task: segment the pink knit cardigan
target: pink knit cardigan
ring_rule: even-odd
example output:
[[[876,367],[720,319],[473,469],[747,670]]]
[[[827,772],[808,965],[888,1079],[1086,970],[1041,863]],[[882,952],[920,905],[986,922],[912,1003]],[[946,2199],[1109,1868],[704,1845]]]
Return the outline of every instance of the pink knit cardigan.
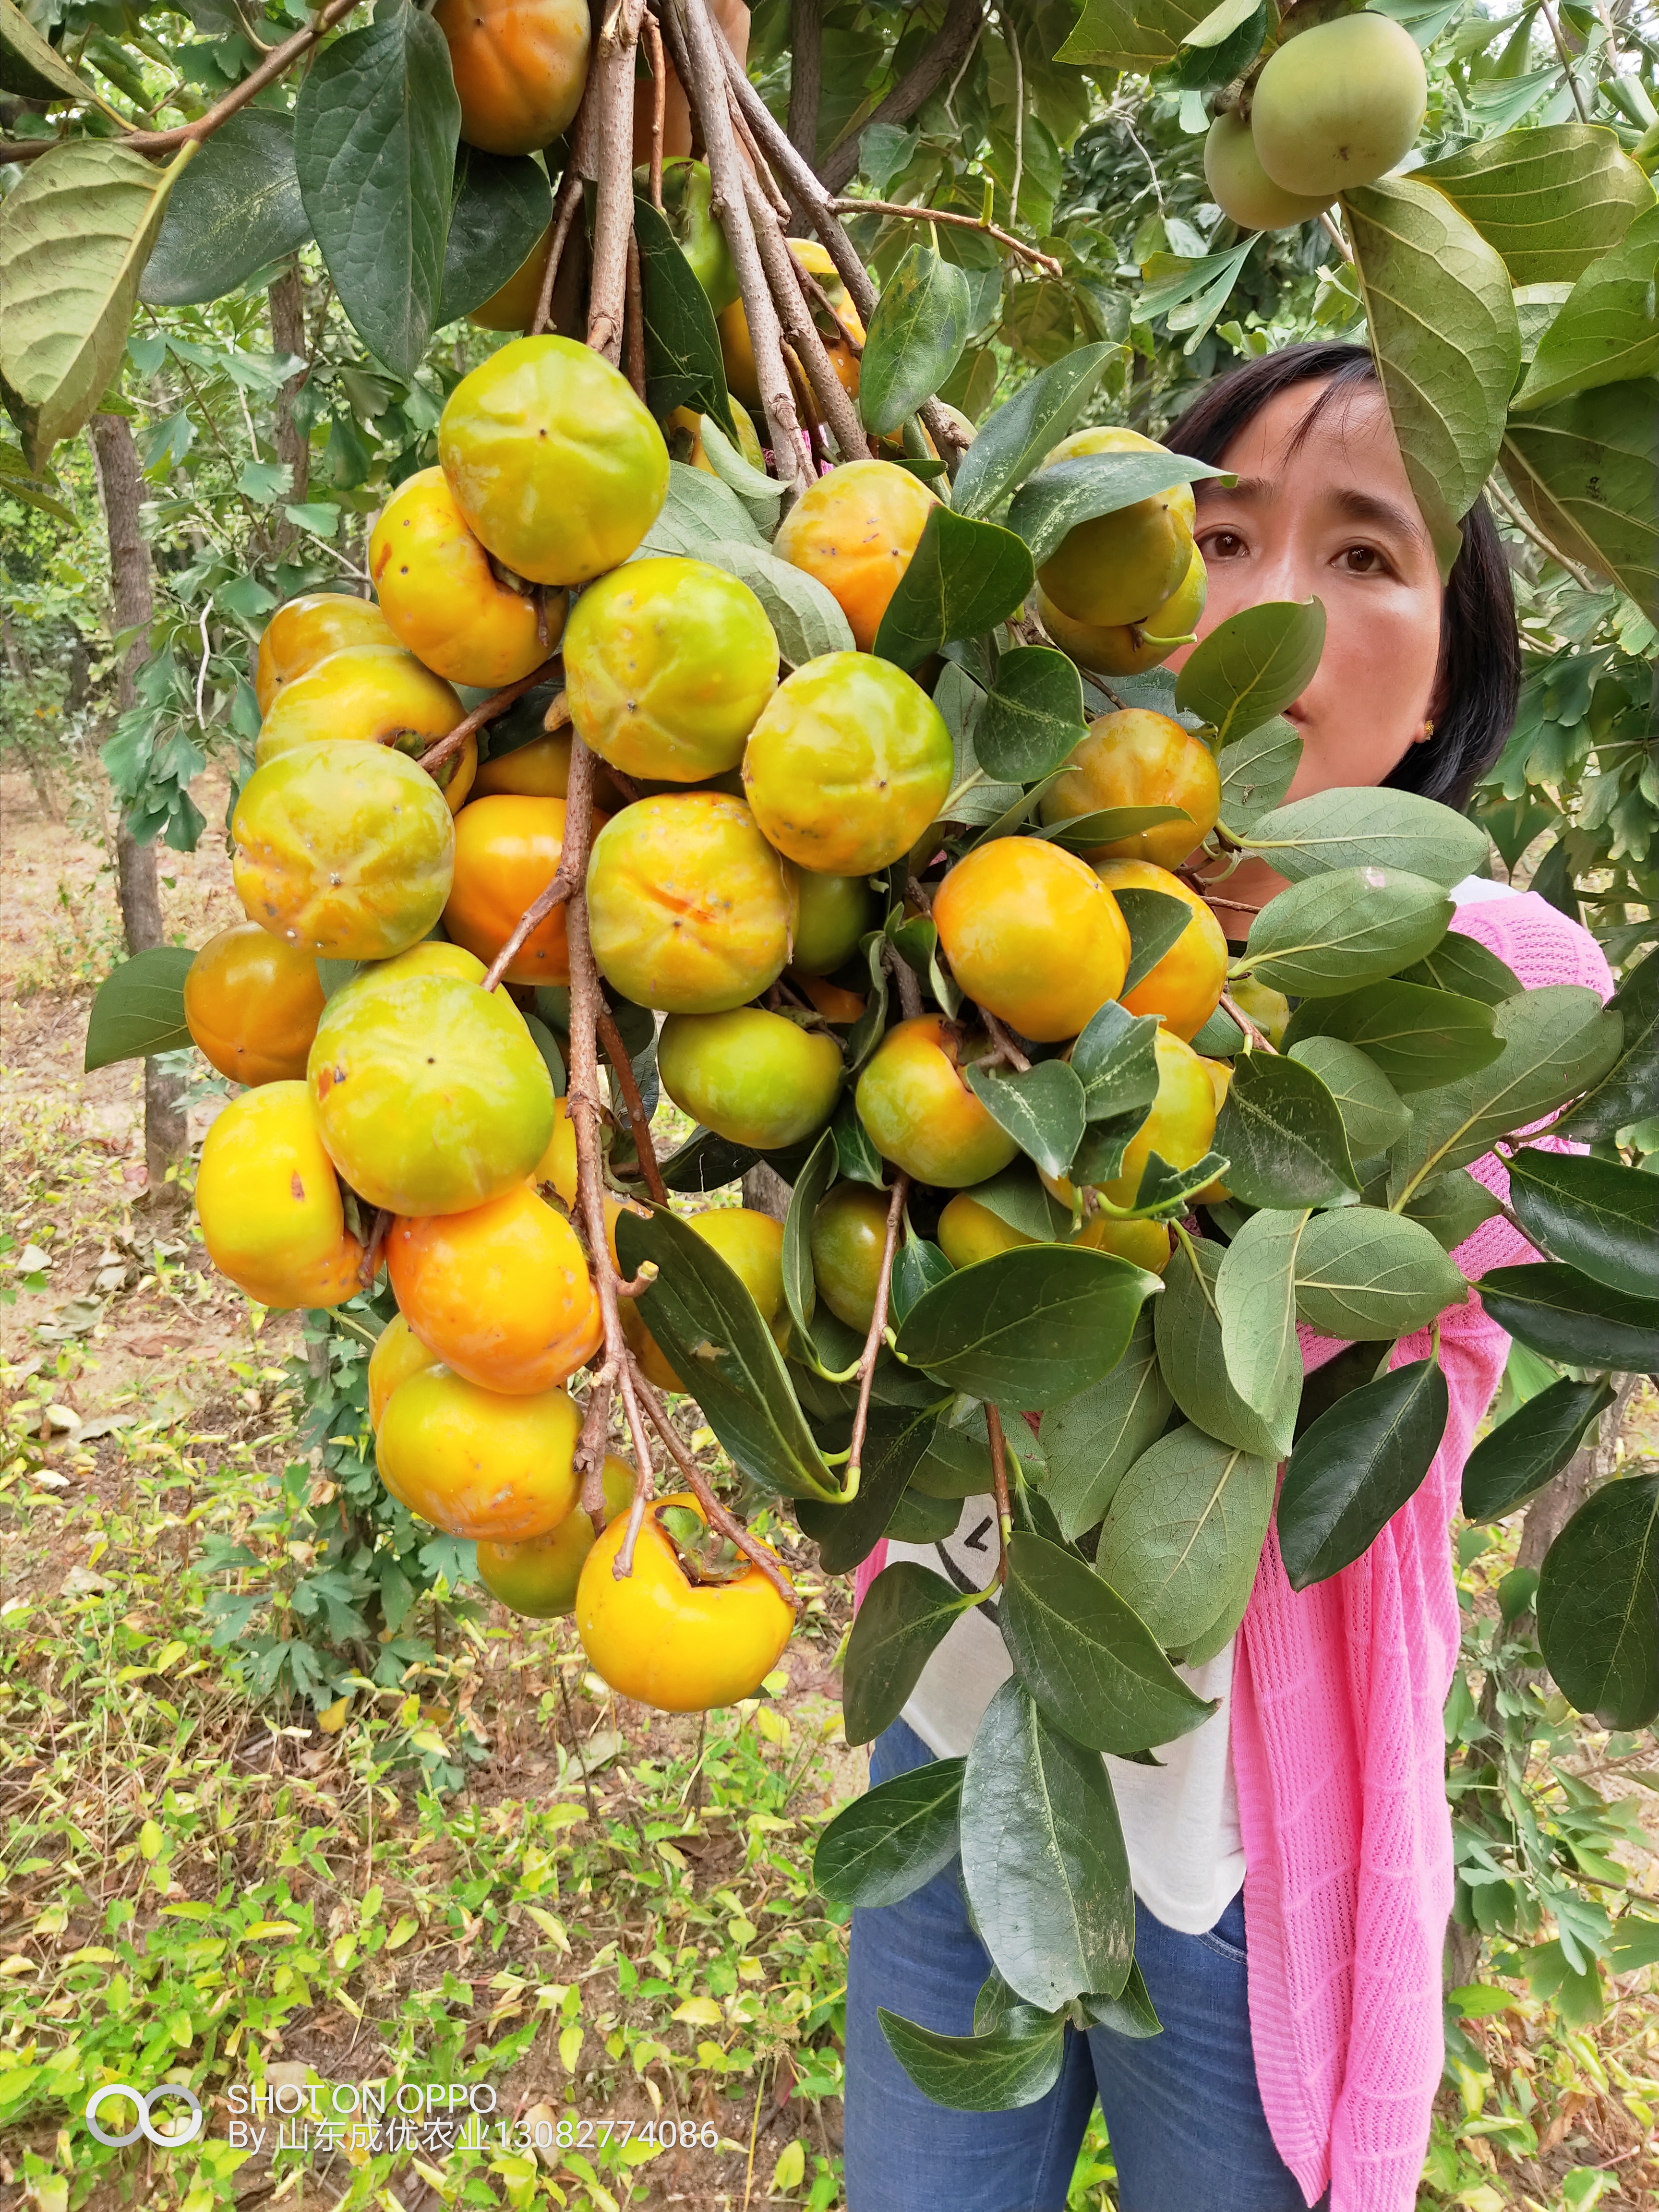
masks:
[[[1230,1735],[1245,1854],[1251,2028],[1259,2083],[1273,2137],[1311,2205],[1330,2187],[1332,2212],[1413,2212],[1442,2063],[1441,1963],[1453,1884],[1443,1713],[1458,1655],[1460,1624],[1448,1534],[1473,1437],[1501,1379],[1510,1340],[1473,1297],[1443,1317],[1440,1344],[1451,1405],[1444,1440],[1425,1483],[1359,1560],[1301,1595],[1291,1590],[1272,1532],[1237,1643]],[[1461,905],[1454,925],[1504,959],[1528,988],[1571,982],[1609,994],[1613,977],[1594,939],[1534,894]],[[1483,1225],[1454,1255],[1468,1278],[1537,1256],[1502,1218]],[[1316,1369],[1342,1346],[1302,1328],[1305,1368]],[[856,1573],[855,1606],[886,1559],[884,1540]],[[1392,1364],[1423,1358],[1431,1346],[1427,1331],[1399,1344]],[[1508,1178],[1491,1155],[1473,1171],[1502,1195]]]

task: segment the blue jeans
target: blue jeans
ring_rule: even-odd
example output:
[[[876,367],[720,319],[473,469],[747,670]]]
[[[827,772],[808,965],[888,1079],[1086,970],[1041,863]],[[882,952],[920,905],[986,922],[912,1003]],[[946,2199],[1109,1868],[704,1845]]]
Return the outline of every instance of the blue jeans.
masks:
[[[1085,2035],[1068,2026],[1060,2080],[1043,2099],[1014,2111],[975,2114],[936,2105],[916,2088],[890,2049],[877,2018],[878,2005],[946,2033],[971,2033],[975,1998],[992,1965],[968,1922],[959,1859],[900,1903],[854,1911],[847,1999],[845,2169],[848,2212],[1062,2212],[1092,2106],[1098,2097],[1116,2164],[1121,2212],[1306,2212],[1304,2193],[1272,2142],[1252,2060],[1242,1892],[1207,1934],[1177,1934],[1137,1905],[1137,1957],[1164,2030],[1140,2041],[1098,2027]],[[929,1761],[934,1754],[902,1719],[878,1737],[872,1751],[872,1784]]]

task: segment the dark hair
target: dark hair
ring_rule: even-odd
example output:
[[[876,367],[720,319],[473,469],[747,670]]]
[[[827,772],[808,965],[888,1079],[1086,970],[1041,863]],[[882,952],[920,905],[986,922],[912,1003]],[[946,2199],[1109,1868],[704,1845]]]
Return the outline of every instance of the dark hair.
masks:
[[[1388,787],[1412,790],[1462,810],[1476,780],[1500,753],[1515,719],[1520,684],[1521,656],[1510,573],[1495,524],[1483,498],[1462,520],[1463,541],[1444,590],[1432,736],[1411,747],[1383,781]],[[1313,342],[1294,344],[1250,362],[1216,379],[1172,425],[1162,441],[1171,450],[1216,464],[1261,409],[1281,392],[1303,382],[1324,385],[1298,434],[1305,434],[1316,413],[1346,392],[1378,380],[1370,350],[1352,343]]]

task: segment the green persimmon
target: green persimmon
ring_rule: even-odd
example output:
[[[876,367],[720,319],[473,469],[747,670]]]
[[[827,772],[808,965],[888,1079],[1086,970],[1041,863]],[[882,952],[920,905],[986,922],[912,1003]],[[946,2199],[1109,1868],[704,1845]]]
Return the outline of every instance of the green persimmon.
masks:
[[[707,1015],[674,1014],[665,1022],[659,1039],[658,1064],[661,1083],[671,1098],[700,1124],[735,1143],[768,1151],[798,1143],[823,1127],[834,1110],[843,1069],[842,1051],[827,1030],[806,1029],[784,1016],[753,1006]]]

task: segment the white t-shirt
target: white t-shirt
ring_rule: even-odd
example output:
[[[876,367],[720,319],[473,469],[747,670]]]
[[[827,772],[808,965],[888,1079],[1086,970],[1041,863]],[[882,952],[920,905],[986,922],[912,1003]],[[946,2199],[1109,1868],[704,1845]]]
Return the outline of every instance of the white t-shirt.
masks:
[[[1176,1669],[1199,1696],[1219,1700],[1217,1711],[1199,1727],[1157,1752],[1159,1768],[1108,1756],[1105,1760],[1119,1808],[1134,1893],[1161,1922],[1182,1933],[1201,1933],[1212,1929],[1243,1884],[1245,1864],[1231,1747],[1231,1706],[1236,1638],[1202,1666]],[[959,1618],[932,1656],[902,1716],[939,1757],[965,1755],[992,1695],[1012,1670],[989,1601]],[[968,1498],[953,1534],[936,1545],[888,1544],[888,1559],[912,1559],[941,1572],[960,1589],[982,1588],[993,1578],[998,1555],[994,1510],[989,1497]],[[1511,886],[1473,876],[1455,885],[1451,896],[1461,905],[1516,896]]]

